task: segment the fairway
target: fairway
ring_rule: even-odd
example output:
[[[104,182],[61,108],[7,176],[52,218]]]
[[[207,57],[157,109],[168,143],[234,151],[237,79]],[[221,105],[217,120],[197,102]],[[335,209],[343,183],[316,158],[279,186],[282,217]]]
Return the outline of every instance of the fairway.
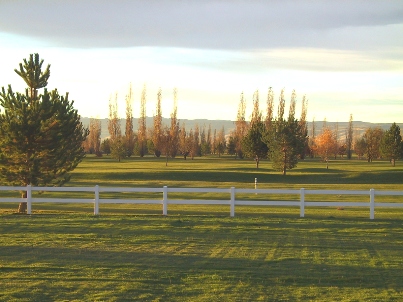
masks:
[[[265,207],[241,207],[236,217],[229,217],[228,206],[195,206],[177,205],[170,207],[169,216],[162,216],[160,205],[109,205],[102,210],[100,216],[93,216],[91,205],[37,205],[33,215],[15,215],[16,204],[0,204],[0,301],[399,301],[403,300],[403,213],[401,209],[378,209],[375,221],[368,220],[368,211],[363,209],[307,208],[306,218],[299,218],[299,210],[295,208]],[[272,170],[269,162],[263,162],[259,170],[255,170],[253,161],[241,161],[230,158],[219,159],[171,160],[165,167],[165,159],[137,158],[118,163],[108,158],[97,159],[89,157],[73,173],[71,186],[86,186],[90,185],[156,187],[164,185],[180,187],[227,187],[252,188],[255,176],[261,188],[329,188],[402,190],[402,166],[390,167],[387,162],[337,161],[331,163],[328,171],[320,161],[303,161],[285,177]]]

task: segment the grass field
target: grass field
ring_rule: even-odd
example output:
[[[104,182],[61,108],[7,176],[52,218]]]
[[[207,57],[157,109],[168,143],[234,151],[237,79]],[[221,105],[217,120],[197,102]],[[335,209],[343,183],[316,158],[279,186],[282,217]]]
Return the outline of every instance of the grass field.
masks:
[[[307,209],[305,218],[299,218],[299,210],[295,208],[241,207],[236,217],[230,218],[228,206],[171,206],[167,217],[161,216],[161,207],[157,205],[108,205],[99,216],[92,216],[92,205],[37,205],[33,215],[15,215],[16,204],[0,204],[0,301],[399,301],[403,300],[403,211],[399,209],[379,209],[374,221],[368,220],[368,210],[353,208],[341,210],[333,208]],[[259,170],[255,170],[253,161],[236,161],[230,158],[218,159],[214,158],[189,160],[174,159],[165,166],[165,159],[138,158],[119,163],[107,158],[87,158],[75,171],[70,186],[119,186],[160,187],[164,185],[175,187],[223,187],[252,188],[256,176],[260,188],[327,188],[403,190],[403,166],[392,167],[386,162],[332,161],[328,171],[322,162],[310,161],[302,162],[285,177],[271,170],[269,162],[264,162]]]
[[[288,175],[283,176],[271,168],[271,162],[267,161],[261,162],[259,170],[255,168],[254,160],[236,160],[230,157],[198,158],[194,160],[184,160],[180,158],[170,159],[167,166],[164,158],[133,158],[119,163],[112,159],[104,158],[88,157],[74,172],[72,182],[68,185],[92,186],[96,184],[104,185],[159,187],[164,185],[182,187],[229,187],[233,186],[239,188],[253,187],[255,178],[258,178],[259,187],[266,188],[282,188],[286,187],[301,188],[337,188],[341,185],[357,189],[403,189],[403,162],[397,162],[397,166],[393,167],[386,161],[376,161],[371,163],[355,160],[351,161],[343,160],[331,161],[328,170],[323,162],[316,160],[309,160],[301,161],[295,169],[288,171]]]

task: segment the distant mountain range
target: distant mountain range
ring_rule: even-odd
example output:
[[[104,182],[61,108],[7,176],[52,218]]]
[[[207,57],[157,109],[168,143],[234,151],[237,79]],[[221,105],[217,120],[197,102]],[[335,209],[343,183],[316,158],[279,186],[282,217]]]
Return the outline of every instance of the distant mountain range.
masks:
[[[235,122],[230,120],[219,120],[197,119],[194,120],[182,119],[179,122],[181,128],[184,122],[186,130],[195,129],[197,124],[200,130],[205,126],[206,132],[210,124],[213,133],[215,128],[219,132],[224,127],[225,134],[229,134],[235,127]],[[361,136],[365,129],[372,127],[379,127],[385,130],[389,129],[392,123],[376,123],[357,121],[353,121],[354,136]],[[338,128],[339,138],[345,137],[348,126],[348,122],[332,122],[326,121],[326,125],[332,129]],[[105,139],[109,136],[108,129],[108,119],[101,119],[101,139]],[[315,121],[315,132],[317,136],[323,127],[324,121]],[[153,117],[146,117],[146,125],[149,130],[153,127]],[[88,126],[91,118],[83,117],[81,119],[84,125]],[[162,121],[164,126],[170,126],[170,118],[163,118]],[[137,131],[138,127],[138,118],[133,118],[134,131]],[[312,122],[308,122],[308,135],[312,136]],[[121,125],[122,133],[124,133],[125,125],[125,119],[121,119]],[[403,128],[403,123],[397,123],[402,130]]]
[[[209,125],[211,125],[212,133],[216,128],[217,132],[224,128],[225,133],[228,134],[235,128],[234,122],[229,120],[217,120],[197,119],[193,120],[181,119],[178,121],[181,128],[184,122],[186,130],[195,129],[198,124],[200,131],[204,126],[207,132]],[[104,118],[106,119],[101,119],[101,139],[107,138],[109,136],[108,129],[108,119]],[[153,117],[146,117],[146,125],[147,129],[151,129],[153,126]],[[162,118],[162,122],[164,126],[170,126],[171,121],[170,118]],[[84,126],[88,126],[90,122],[90,118],[84,117],[81,119]],[[133,118],[134,131],[137,131],[138,127],[138,118]],[[125,119],[121,119],[121,128],[123,134],[125,130]]]

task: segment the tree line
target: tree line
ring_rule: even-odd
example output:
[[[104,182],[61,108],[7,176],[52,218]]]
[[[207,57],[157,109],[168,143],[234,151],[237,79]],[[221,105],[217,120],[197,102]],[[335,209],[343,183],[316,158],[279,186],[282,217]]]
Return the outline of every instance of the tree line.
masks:
[[[118,98],[117,93],[109,102],[108,130],[109,134],[108,138],[101,140],[101,124],[100,120],[94,118],[90,119],[89,129],[90,133],[84,144],[84,148],[87,153],[93,153],[99,156],[103,154],[109,154],[120,161],[122,158],[134,156],[138,156],[143,157],[151,154],[157,157],[165,156],[171,158],[178,156],[183,156],[185,160],[189,157],[201,156],[208,154],[215,154],[222,155],[226,150],[226,140],[224,127],[218,131],[209,125],[207,129],[205,125],[202,127],[196,124],[194,129],[187,130],[185,124],[180,125],[177,115],[177,89],[173,89],[174,100],[173,109],[170,115],[170,125],[163,125],[161,105],[162,99],[162,92],[160,88],[156,95],[157,99],[155,115],[153,117],[153,126],[147,129],[146,120],[146,103],[147,93],[146,86],[143,87],[140,102],[140,116],[138,120],[138,128],[137,132],[134,131],[132,106],[133,100],[132,86],[130,84],[128,93],[125,97],[126,107],[125,132],[121,131],[121,120],[118,114]]]
[[[258,89],[253,95],[253,110],[250,118],[246,119],[246,97],[241,93],[236,120],[232,131],[226,136],[224,129],[212,129],[210,125],[195,125],[194,129],[187,129],[184,123],[180,124],[177,115],[177,88],[173,90],[174,100],[173,108],[170,117],[170,125],[162,125],[162,113],[161,109],[162,95],[161,88],[156,94],[156,108],[151,127],[146,125],[146,111],[147,93],[146,86],[143,87],[140,100],[140,117],[138,121],[138,130],[134,132],[132,103],[134,98],[131,83],[128,92],[125,97],[126,107],[125,129],[124,134],[120,128],[121,120],[118,115],[118,97],[116,93],[109,103],[108,131],[110,136],[101,141],[101,124],[98,119],[90,119],[89,134],[84,144],[85,151],[99,155],[108,154],[119,160],[126,157],[152,155],[156,157],[165,156],[167,160],[180,155],[184,158],[215,154],[219,156],[226,154],[232,155],[236,158],[253,158],[256,162],[257,169],[262,159],[271,159],[273,168],[280,171],[284,174],[297,165],[298,161],[308,156],[312,158],[319,157],[328,165],[329,159],[339,157],[351,159],[354,151],[360,159],[366,157],[369,162],[382,157],[390,159],[392,164],[403,156],[400,128],[394,123],[388,131],[384,131],[378,127],[366,129],[365,133],[360,137],[354,137],[353,118],[351,113],[346,133],[340,136],[337,124],[334,130],[328,127],[325,120],[321,129],[318,134],[314,120],[308,137],[307,108],[308,101],[305,95],[302,99],[301,113],[298,120],[295,115],[297,99],[296,91],[292,90],[287,117],[285,112],[286,102],[284,89],[280,90],[276,115],[273,89],[269,87],[266,98],[265,116],[260,109],[260,98]]]
[[[238,158],[251,157],[255,158],[257,168],[261,159],[266,158],[273,158],[274,167],[284,172],[295,167],[299,158],[304,158],[306,149],[308,147],[306,115],[307,111],[307,101],[304,95],[302,102],[302,112],[299,120],[295,118],[296,92],[292,92],[288,117],[285,117],[285,100],[284,89],[280,92],[278,114],[274,118],[274,94],[272,88],[268,90],[266,115],[264,119],[259,106],[259,91],[255,91],[253,95],[253,110],[251,118],[248,122],[245,115],[246,101],[243,92],[241,95],[235,128],[229,135],[225,135],[225,129],[212,129],[210,125],[201,127],[197,124],[194,129],[187,129],[185,124],[180,125],[177,116],[177,88],[174,89],[174,103],[170,118],[170,125],[163,126],[161,109],[162,93],[161,88],[157,94],[157,101],[152,127],[148,129],[146,123],[146,116],[145,112],[147,91],[144,85],[141,95],[140,106],[140,117],[138,121],[138,132],[133,131],[133,119],[132,104],[133,100],[132,85],[125,97],[126,103],[126,125],[124,134],[120,128],[120,119],[118,115],[118,97],[111,98],[109,104],[108,130],[109,137],[101,141],[101,122],[96,119],[91,119],[89,127],[90,133],[84,145],[85,151],[101,155],[102,153],[109,154],[120,161],[123,158],[135,155],[143,157],[148,154],[152,154],[157,157],[164,156],[168,159],[180,156],[184,158],[214,154],[220,156],[225,153],[234,155]]]

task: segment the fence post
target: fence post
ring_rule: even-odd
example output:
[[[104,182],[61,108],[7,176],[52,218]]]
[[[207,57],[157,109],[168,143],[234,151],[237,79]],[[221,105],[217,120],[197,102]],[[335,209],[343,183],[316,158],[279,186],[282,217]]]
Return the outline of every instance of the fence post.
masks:
[[[374,218],[375,199],[375,193],[374,189],[370,189],[370,219],[373,220]]]
[[[230,217],[234,217],[235,215],[235,187],[231,187],[230,192],[231,197],[230,204]]]
[[[168,199],[168,188],[169,187],[165,186],[163,188],[163,215],[167,215]]]
[[[99,186],[97,185],[95,185],[95,191],[94,189],[95,194],[94,207],[94,215],[99,215]]]
[[[305,204],[304,206],[305,198],[305,190],[306,189],[302,188],[300,190],[300,217],[304,217],[304,210]]]
[[[32,188],[30,184],[28,185],[27,186],[27,214],[31,214],[32,206]]]

